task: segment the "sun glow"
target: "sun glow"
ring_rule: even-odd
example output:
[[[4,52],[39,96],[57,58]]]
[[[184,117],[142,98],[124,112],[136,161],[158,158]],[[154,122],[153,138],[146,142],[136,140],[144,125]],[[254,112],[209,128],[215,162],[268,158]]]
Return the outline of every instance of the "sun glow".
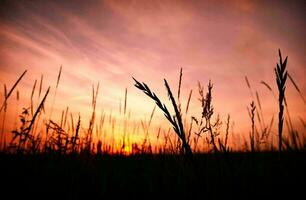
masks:
[[[132,149],[131,145],[124,145],[124,147],[122,149],[122,153],[123,155],[127,155],[127,156],[132,154]]]

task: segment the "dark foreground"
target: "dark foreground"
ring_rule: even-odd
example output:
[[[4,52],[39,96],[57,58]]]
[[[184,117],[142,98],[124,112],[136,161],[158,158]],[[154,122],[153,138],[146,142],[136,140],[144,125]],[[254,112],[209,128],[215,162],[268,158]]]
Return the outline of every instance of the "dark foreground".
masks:
[[[72,155],[68,156],[46,155],[40,155],[28,156],[0,154],[1,184],[1,196],[8,195],[7,199],[19,197],[27,198],[27,197],[63,199],[104,199],[103,197],[110,199],[117,197],[126,198],[135,197],[139,199],[157,198],[162,200],[166,197],[178,197],[191,199],[202,199],[221,198],[232,199],[269,198],[273,199],[277,196],[289,195],[290,199],[294,199],[300,195],[304,198],[306,193],[306,156],[306,152],[284,153],[279,161],[277,153],[259,153],[255,154],[239,153],[233,153],[225,157],[221,155],[196,155],[191,163],[178,156],[162,155],[142,155],[126,157],[122,156],[90,156]]]

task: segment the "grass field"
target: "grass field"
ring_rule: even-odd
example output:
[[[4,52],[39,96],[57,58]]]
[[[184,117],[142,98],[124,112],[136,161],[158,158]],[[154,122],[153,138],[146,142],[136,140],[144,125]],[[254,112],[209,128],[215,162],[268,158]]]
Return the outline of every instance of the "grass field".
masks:
[[[287,194],[292,198],[304,194],[303,188],[306,184],[306,157],[305,150],[306,140],[304,130],[297,131],[292,125],[286,100],[285,91],[287,75],[304,101],[303,96],[297,85],[286,70],[287,58],[283,59],[279,50],[279,62],[275,70],[278,97],[277,102],[279,110],[277,119],[272,118],[270,123],[264,123],[262,118],[263,114],[258,93],[248,108],[250,120],[250,133],[247,139],[233,147],[228,141],[235,141],[229,133],[230,125],[230,115],[226,120],[224,133],[220,131],[221,123],[219,117],[215,117],[212,98],[213,84],[209,82],[206,93],[203,86],[199,82],[199,93],[201,105],[201,118],[192,117],[190,122],[183,118],[183,114],[187,113],[192,92],[191,90],[186,108],[182,108],[180,101],[180,92],[182,76],[182,68],[180,72],[177,98],[165,78],[164,83],[174,114],[145,83],[134,79],[134,85],[152,100],[156,104],[148,121],[144,120],[136,126],[142,126],[145,136],[142,143],[128,144],[129,137],[128,132],[133,128],[128,128],[128,120],[126,108],[127,100],[127,89],[125,93],[122,123],[110,114],[109,119],[104,115],[98,120],[96,114],[96,101],[98,97],[99,85],[93,87],[92,104],[92,111],[89,124],[87,128],[82,127],[81,115],[74,121],[74,116],[69,116],[68,107],[62,112],[61,119],[52,120],[44,110],[46,100],[49,96],[50,87],[44,92],[39,89],[39,102],[36,106],[32,101],[35,90],[36,82],[34,84],[29,108],[24,108],[19,117],[19,127],[7,134],[4,130],[7,102],[16,87],[27,71],[21,75],[9,91],[5,88],[5,98],[1,108],[2,122],[0,163],[1,183],[1,194],[10,197],[22,196],[24,198],[40,197],[73,199],[117,197],[130,198],[157,198],[172,197],[205,199],[216,198],[237,199],[262,198],[273,198]],[[160,108],[173,130],[173,136],[169,136],[171,129],[160,128],[155,132],[149,129],[155,110]],[[123,139],[115,144],[114,139],[115,129],[119,127],[123,133]],[[148,136],[152,132],[157,139],[162,138],[157,145],[152,146]],[[110,145],[106,141],[104,131],[109,131],[113,141]],[[52,107],[54,102],[61,75],[61,68],[58,76]],[[276,137],[271,135],[272,126],[277,126]],[[272,92],[271,88],[267,83],[261,82]],[[249,80],[245,77],[247,85],[251,91]],[[278,142],[272,142],[273,136]],[[102,130],[108,124],[108,129]]]

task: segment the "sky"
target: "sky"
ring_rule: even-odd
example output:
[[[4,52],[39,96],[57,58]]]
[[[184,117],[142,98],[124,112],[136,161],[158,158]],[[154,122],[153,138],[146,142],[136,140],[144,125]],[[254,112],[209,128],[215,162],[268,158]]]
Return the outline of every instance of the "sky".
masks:
[[[229,113],[238,133],[251,129],[246,107],[252,102],[252,96],[245,82],[245,76],[247,76],[253,91],[253,97],[258,90],[266,121],[278,113],[274,97],[260,82],[265,81],[276,91],[274,68],[278,59],[278,49],[280,48],[284,56],[288,56],[288,70],[300,88],[302,94],[306,95],[306,47],[305,38],[306,32],[305,11],[306,5],[305,1],[250,1],[246,0],[220,1],[127,1],[69,0],[64,1],[56,0],[45,1],[39,0],[2,0],[0,4],[0,65],[1,103],[4,95],[3,84],[10,88],[25,69],[29,71],[18,86],[22,101],[18,104],[12,99],[7,103],[12,110],[28,106],[31,90],[35,80],[39,81],[42,73],[44,77],[43,92],[50,85],[53,96],[57,77],[60,66],[62,66],[62,74],[54,106],[54,116],[58,116],[68,106],[73,115],[79,113],[85,118],[91,115],[92,84],[100,83],[100,91],[97,104],[99,112],[118,112],[118,106],[123,104],[126,87],[128,91],[127,107],[135,119],[148,118],[154,106],[153,102],[133,86],[133,77],[148,84],[164,101],[168,101],[163,82],[164,77],[168,80],[172,89],[176,94],[180,68],[183,68],[182,91],[182,106],[186,106],[189,90],[193,90],[189,116],[201,114],[197,88],[198,82],[206,86],[211,79],[213,85],[213,102],[215,114],[220,114],[223,121]],[[286,92],[290,111],[295,124],[299,127],[299,117],[305,119],[306,107],[293,85],[288,81]],[[155,123],[164,123],[162,113],[156,110]],[[14,119],[18,111],[9,113],[9,118]]]

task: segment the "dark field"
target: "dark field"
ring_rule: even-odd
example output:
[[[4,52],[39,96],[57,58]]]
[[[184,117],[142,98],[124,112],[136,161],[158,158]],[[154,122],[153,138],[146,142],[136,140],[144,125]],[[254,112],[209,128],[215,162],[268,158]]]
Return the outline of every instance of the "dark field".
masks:
[[[128,198],[132,197],[144,199],[155,197],[161,198],[166,197],[195,198],[200,199],[215,198],[238,199],[261,198],[273,198],[277,196],[290,195],[290,199],[303,195],[306,183],[305,177],[306,161],[305,152],[285,152],[280,161],[278,153],[264,152],[266,153],[231,153],[227,155],[219,154],[207,154],[195,155],[192,161],[186,162],[183,157],[170,155],[140,155],[126,157],[122,156],[97,155],[93,156],[71,155],[42,155],[24,156],[1,154],[1,193],[9,198],[18,196],[27,197],[75,199],[89,199],[95,197],[99,199],[118,197]]]

